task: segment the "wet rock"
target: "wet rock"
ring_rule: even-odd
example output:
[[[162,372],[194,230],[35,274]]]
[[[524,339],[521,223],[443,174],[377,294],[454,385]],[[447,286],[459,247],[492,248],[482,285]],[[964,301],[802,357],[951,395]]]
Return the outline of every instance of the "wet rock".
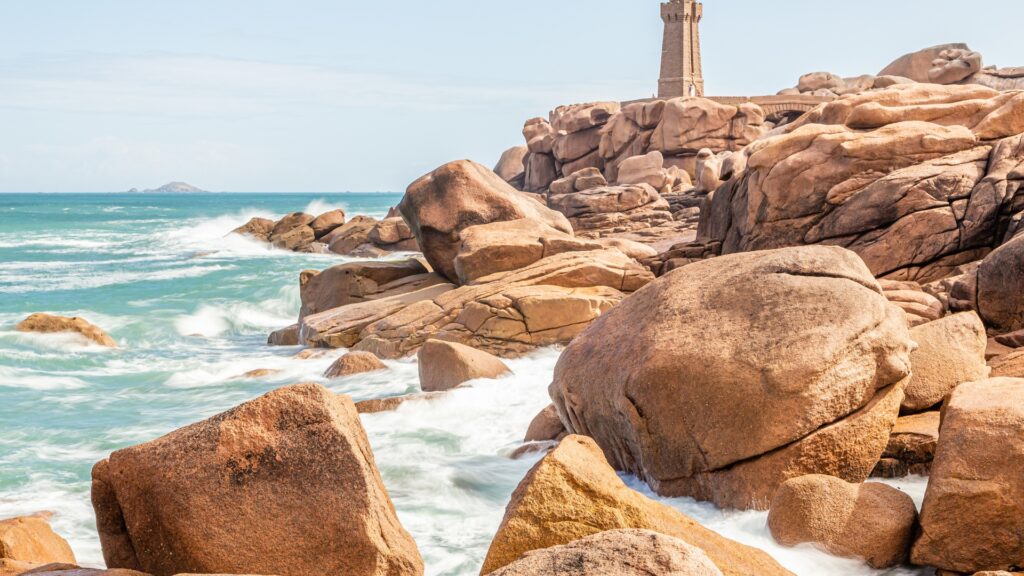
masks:
[[[0,520],[0,559],[31,563],[75,563],[75,557],[68,543],[60,536],[54,532],[44,515],[18,517]]]
[[[806,543],[819,545],[832,555],[847,557],[862,558],[874,569],[890,568],[905,563],[913,539],[917,516],[916,506],[910,496],[892,487],[877,483],[853,484],[831,476],[809,475],[789,480],[780,487],[773,498],[768,519],[768,526],[773,536],[780,544],[790,547]]]
[[[75,333],[98,345],[111,348],[117,348],[117,343],[105,331],[82,318],[57,316],[43,313],[34,313],[16,325],[15,330],[22,332],[27,332],[48,334],[59,333]]]
[[[509,368],[498,358],[490,354],[461,344],[436,340],[427,340],[419,350],[417,355],[420,385],[424,392],[438,392],[450,390],[470,381],[480,379],[496,379],[511,372]]]
[[[387,369],[386,365],[374,355],[367,352],[355,351],[347,353],[336,360],[327,370],[323,376],[327,378],[341,378],[353,375]]]
[[[344,210],[340,209],[335,209],[320,215],[311,221],[310,226],[313,230],[316,238],[318,239],[322,238],[332,231],[345,223],[346,216]]]
[[[276,248],[293,251],[300,251],[315,241],[316,237],[312,228],[307,225],[301,225],[280,233],[271,234],[270,240],[271,244]]]
[[[480,574],[487,574],[511,564],[528,552],[566,544],[591,535],[618,529],[645,529],[676,538],[703,551],[722,573],[727,575],[766,576],[790,574],[765,553],[725,538],[670,507],[649,499],[625,486],[605,460],[600,450],[591,439],[580,436],[569,436],[532,468],[512,495],[500,527],[491,544]]]
[[[656,574],[660,576],[722,576],[721,572],[703,551],[679,539],[647,530],[612,530],[597,534],[563,545],[529,552],[517,561],[494,572],[489,576],[536,576],[540,574],[556,574],[560,576],[647,576]]]
[[[360,414],[372,414],[384,412],[394,411],[406,403],[411,401],[416,402],[433,400],[444,396],[444,392],[425,392],[385,398],[364,400],[355,403],[356,410]]]
[[[231,233],[250,237],[263,242],[269,242],[270,235],[276,225],[275,221],[264,218],[254,217],[247,222],[246,224],[235,229]]]
[[[902,311],[887,301],[865,265],[851,252],[835,247],[807,247],[732,255],[693,263],[663,276],[601,317],[567,346],[556,367],[550,392],[561,419],[572,433],[593,436],[616,468],[643,477],[660,495],[693,497],[733,508],[766,508],[775,489],[788,478],[815,473],[831,474],[856,483],[868,478],[888,440],[910,371],[910,353],[913,347]]]
[[[523,441],[528,442],[553,441],[558,439],[566,434],[566,430],[558,415],[557,410],[553,404],[550,404],[539,413],[530,423]]]
[[[1024,493],[1024,477],[1020,472],[1020,458],[1024,451],[1024,379],[996,378],[989,380],[962,384],[954,390],[944,408],[942,426],[928,487],[921,511],[921,533],[913,548],[911,559],[913,563],[953,571],[969,573],[986,570],[1012,570],[1024,564],[1024,549],[1021,545],[1021,536],[1024,532],[1024,500],[1019,495]]]
[[[529,218],[571,235],[572,228],[561,214],[548,209],[531,197],[516,190],[487,168],[470,161],[457,161],[445,165],[411,184],[399,206],[400,211],[414,233],[426,259],[436,271],[450,280],[457,281],[454,263],[461,242],[459,234],[468,227],[488,223]]]
[[[185,572],[298,575],[327,572],[358,575],[423,575],[423,564],[414,542],[401,526],[375,466],[371,450],[352,401],[311,383],[283,388],[145,444],[120,450],[94,466],[92,497],[107,566],[134,569],[161,576]]]
[[[280,329],[271,333],[268,338],[268,345],[275,346],[297,346],[299,343],[299,328],[298,323],[284,328]]]

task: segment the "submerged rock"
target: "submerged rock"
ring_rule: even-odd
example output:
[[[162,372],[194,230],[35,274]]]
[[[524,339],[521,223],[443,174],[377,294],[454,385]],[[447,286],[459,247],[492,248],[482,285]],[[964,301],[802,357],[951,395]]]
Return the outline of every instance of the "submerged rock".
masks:
[[[358,374],[383,370],[388,370],[387,366],[373,354],[366,352],[354,351],[345,354],[336,360],[327,370],[323,376],[327,378],[340,378]]]
[[[377,470],[367,438],[351,400],[312,383],[283,388],[148,443],[120,450],[94,466],[92,496],[106,565],[137,570],[161,576],[185,573],[275,574],[285,576],[325,573],[360,575],[423,575],[423,564],[414,542],[399,522]]]
[[[721,572],[703,551],[679,539],[648,530],[610,530],[562,545],[526,553],[518,560],[490,574],[490,576],[534,576],[543,575],[576,576],[723,576]]]
[[[832,555],[864,559],[874,569],[890,568],[904,563],[909,553],[917,518],[917,510],[910,496],[892,487],[877,483],[853,484],[831,476],[809,475],[792,479],[784,483],[774,495],[768,519],[768,526],[773,536],[780,544],[790,547],[806,543],[819,545]]]
[[[592,439],[579,436],[569,436],[532,468],[513,493],[500,527],[492,542],[480,573],[488,574],[511,564],[528,552],[566,544],[591,535],[618,529],[645,529],[676,538],[703,551],[721,572],[729,576],[782,576],[791,574],[761,550],[743,545],[717,534],[669,506],[654,501],[627,487],[608,464]]]
[[[49,334],[56,333],[75,333],[98,345],[111,348],[117,348],[117,343],[105,331],[82,318],[57,316],[43,313],[34,313],[14,327],[17,331]]]
[[[457,387],[467,382],[478,379],[495,379],[512,372],[503,361],[490,354],[461,344],[439,340],[427,340],[419,350],[417,357],[420,385],[422,390],[426,392],[446,391]]]
[[[562,420],[572,433],[593,436],[616,468],[641,476],[661,495],[693,497],[734,508],[766,508],[776,488],[790,478],[815,473],[831,474],[856,483],[867,479],[883,450],[897,416],[910,366],[911,341],[902,311],[887,301],[867,268],[854,253],[836,247],[806,247],[732,255],[694,263],[661,277],[605,314],[569,344],[557,364],[550,392]]]

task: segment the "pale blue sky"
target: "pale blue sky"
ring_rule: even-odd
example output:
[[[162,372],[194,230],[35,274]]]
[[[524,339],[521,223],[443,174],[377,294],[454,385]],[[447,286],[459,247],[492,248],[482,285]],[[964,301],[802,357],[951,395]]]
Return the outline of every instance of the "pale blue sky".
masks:
[[[564,102],[649,97],[656,87],[661,36],[658,0],[393,0],[386,2],[367,0],[0,0],[0,191],[114,191],[184,180],[212,191],[402,191],[411,180],[448,160],[469,157],[490,165],[506,147],[520,144],[522,122]],[[1024,47],[1020,40],[1024,3],[1019,0],[867,0],[838,2],[821,0],[705,0],[704,69],[709,95],[769,94],[794,84],[801,73],[826,69],[845,76],[876,72],[901,54],[938,43],[965,41],[985,55],[986,64],[1024,65]]]

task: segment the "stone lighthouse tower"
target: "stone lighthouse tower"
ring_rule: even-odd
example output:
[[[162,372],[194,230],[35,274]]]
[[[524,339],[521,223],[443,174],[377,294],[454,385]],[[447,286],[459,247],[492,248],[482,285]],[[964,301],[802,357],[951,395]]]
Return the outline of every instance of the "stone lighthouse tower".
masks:
[[[694,0],[671,0],[661,4],[661,14],[664,25],[663,47],[658,94],[660,98],[671,98],[683,96],[704,96],[704,82],[702,74],[699,24],[702,18],[702,4]]]

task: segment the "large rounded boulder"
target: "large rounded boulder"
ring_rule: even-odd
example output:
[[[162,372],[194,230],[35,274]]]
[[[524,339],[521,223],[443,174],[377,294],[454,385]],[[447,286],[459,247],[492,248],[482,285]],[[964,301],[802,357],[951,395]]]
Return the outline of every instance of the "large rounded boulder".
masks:
[[[886,446],[910,372],[911,341],[903,311],[889,302],[863,262],[852,252],[836,247],[817,246],[738,254],[694,263],[672,272],[641,289],[593,323],[569,345],[558,362],[550,393],[569,432],[593,437],[618,469],[637,474],[662,495],[689,496],[736,508],[766,508],[776,488],[790,478],[813,473],[831,474],[852,482],[865,481]]]
[[[221,414],[140,445],[116,451],[93,468],[92,498],[106,566],[138,570],[157,576],[180,574],[275,574],[281,576],[301,576],[309,574],[343,574],[355,576],[422,576],[424,564],[413,539],[402,527],[376,467],[370,446],[352,401],[315,384],[301,384],[276,390]]]
[[[454,262],[460,246],[460,232],[468,227],[495,222],[529,218],[571,235],[573,231],[569,223],[563,215],[546,207],[537,200],[515,189],[486,167],[467,159],[446,164],[410,184],[398,208],[414,233],[425,257],[432,267],[450,280],[459,281]]]

